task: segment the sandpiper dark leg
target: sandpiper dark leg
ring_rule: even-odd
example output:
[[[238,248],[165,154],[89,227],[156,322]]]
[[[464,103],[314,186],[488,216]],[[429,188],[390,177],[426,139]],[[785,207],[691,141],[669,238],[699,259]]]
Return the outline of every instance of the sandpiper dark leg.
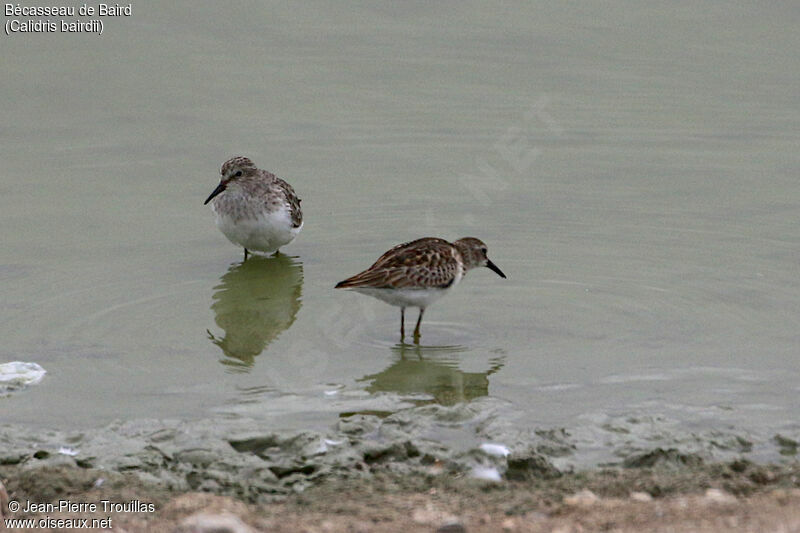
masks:
[[[405,307],[401,307],[401,344],[404,340],[405,333],[404,330],[404,315]]]
[[[245,247],[244,249],[244,260],[247,260],[249,253],[249,252]]]
[[[417,344],[419,342],[420,334],[420,327],[424,312],[425,308],[420,308],[420,312],[419,315],[414,332],[414,339]]]

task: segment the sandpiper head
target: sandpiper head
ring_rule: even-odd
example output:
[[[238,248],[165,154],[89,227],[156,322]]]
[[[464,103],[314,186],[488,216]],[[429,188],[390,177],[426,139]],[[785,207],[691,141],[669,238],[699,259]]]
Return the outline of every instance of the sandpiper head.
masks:
[[[253,175],[257,170],[256,166],[249,158],[241,156],[237,156],[228,160],[221,166],[220,173],[221,177],[219,185],[216,188],[203,203],[208,204],[213,198],[225,190],[230,183],[244,177]]]
[[[464,261],[465,268],[468,270],[477,267],[484,266],[492,270],[504,279],[506,276],[487,256],[487,247],[485,243],[478,239],[473,237],[466,237],[458,240],[453,243],[461,254]]]
[[[220,172],[222,181],[229,180],[238,178],[244,176],[253,174],[257,169],[254,163],[249,158],[241,156],[236,156],[226,161],[221,167]]]

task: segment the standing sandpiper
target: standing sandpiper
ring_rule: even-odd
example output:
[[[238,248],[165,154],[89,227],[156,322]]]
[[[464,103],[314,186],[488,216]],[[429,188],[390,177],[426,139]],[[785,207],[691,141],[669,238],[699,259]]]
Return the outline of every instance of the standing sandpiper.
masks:
[[[291,186],[286,182],[267,171],[258,169],[249,158],[238,156],[227,160],[220,169],[221,179],[219,184],[204,202],[205,205],[212,201],[212,208],[216,214],[216,223],[221,232],[233,243],[243,247],[245,261],[251,251],[259,252],[267,254],[276,253],[281,246],[291,243],[302,229],[303,221],[300,200]]]
[[[398,245],[386,252],[368,269],[336,284],[336,288],[350,289],[372,296],[392,305],[401,307],[401,343],[405,336],[404,325],[405,307],[418,307],[420,311],[414,332],[414,342],[419,343],[421,321],[426,308],[457,285],[469,269],[485,265],[504,279],[505,275],[487,256],[487,246],[477,238],[466,237],[451,243],[443,239],[427,237]]]

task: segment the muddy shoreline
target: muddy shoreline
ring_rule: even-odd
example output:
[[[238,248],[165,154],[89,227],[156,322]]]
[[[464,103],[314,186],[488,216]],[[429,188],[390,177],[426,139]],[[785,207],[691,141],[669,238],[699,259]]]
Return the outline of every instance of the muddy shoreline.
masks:
[[[478,402],[454,407],[424,406],[385,416],[354,414],[343,418],[328,431],[258,431],[258,425],[246,420],[180,421],[137,420],[84,431],[63,431],[7,425],[0,427],[0,475],[12,501],[38,503],[114,501],[122,505],[119,512],[77,512],[44,507],[46,512],[18,511],[12,517],[40,519],[113,519],[113,529],[128,531],[203,531],[215,524],[233,531],[437,531],[558,531],[620,530],[715,531],[800,528],[800,470],[795,439],[784,437],[771,439],[781,460],[762,462],[747,457],[753,447],[735,433],[673,437],[674,447],[661,446],[665,441],[654,440],[651,447],[631,446],[625,441],[613,450],[617,461],[578,469],[570,461],[580,443],[566,430],[535,430],[525,434],[497,430],[498,422]],[[428,437],[431,420],[457,428],[471,427],[484,443],[455,449]],[[152,504],[156,512],[142,512],[139,504]],[[616,423],[614,434],[626,435]]]
[[[111,529],[133,532],[160,531],[253,531],[576,531],[713,531],[800,530],[800,464],[758,465],[743,460],[726,463],[703,464],[678,468],[670,466],[601,469],[494,483],[447,473],[420,475],[377,471],[361,478],[328,477],[300,492],[285,494],[270,501],[248,502],[241,498],[170,488],[161,483],[143,480],[140,475],[68,466],[2,465],[0,473],[11,501],[58,504],[66,498],[71,504],[96,502],[97,512],[19,512],[9,515],[19,519],[111,519]],[[100,501],[114,502],[120,512],[109,512],[101,507]]]
[[[515,425],[497,401],[489,398],[452,406],[423,405],[388,414],[348,413],[323,431],[278,429],[263,421],[241,417],[185,421],[144,419],[113,423],[99,428],[67,431],[19,425],[0,425],[0,465],[34,468],[62,466],[135,474],[145,481],[161,484],[171,490],[208,492],[256,503],[305,490],[325,479],[361,479],[380,473],[423,476],[444,474],[495,481],[522,481],[534,478],[549,479],[575,472],[607,467],[690,468],[707,464],[746,461],[759,464],[790,464],[797,461],[799,435],[795,427],[786,432],[761,434],[733,427],[686,430],[666,418],[605,417],[577,427],[529,428]]]

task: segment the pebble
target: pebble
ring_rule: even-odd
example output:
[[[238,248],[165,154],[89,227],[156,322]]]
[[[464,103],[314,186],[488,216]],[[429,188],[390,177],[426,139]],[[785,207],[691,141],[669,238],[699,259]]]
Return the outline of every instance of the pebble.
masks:
[[[553,529],[551,533],[581,533],[584,531],[583,527],[579,524],[575,524],[574,526],[568,525],[557,526]]]
[[[177,531],[181,533],[254,533],[254,530],[248,526],[237,517],[231,514],[219,514],[215,515],[211,514],[200,513],[189,516],[182,521]]]
[[[324,520],[320,525],[320,529],[325,532],[327,533],[331,533],[335,531],[336,527],[334,523],[333,522],[329,520]]]
[[[649,493],[637,491],[638,492],[632,492],[630,495],[631,500],[639,502],[649,502],[653,500],[652,496]]]
[[[598,496],[589,490],[582,490],[571,496],[564,498],[564,503],[572,506],[587,507],[593,505],[599,501]]]
[[[707,503],[718,504],[732,504],[737,502],[737,499],[732,495],[720,489],[711,488],[707,489],[704,495],[704,499]]]
[[[436,533],[466,533],[466,529],[461,523],[457,522],[451,522],[446,524],[445,524],[440,527],[436,530]]]
[[[511,518],[508,518],[503,521],[501,526],[503,531],[508,532],[510,532],[516,530],[516,525],[515,521]]]
[[[475,466],[471,472],[471,476],[478,479],[495,482],[499,482],[502,481],[502,477],[497,469],[493,467]]]
[[[419,524],[442,524],[446,525],[459,522],[456,516],[433,508],[431,505],[427,508],[418,508],[413,510],[411,517],[413,521]]]
[[[485,453],[492,456],[503,457],[507,457],[510,453],[509,448],[502,444],[486,443],[479,445],[479,449]]]

